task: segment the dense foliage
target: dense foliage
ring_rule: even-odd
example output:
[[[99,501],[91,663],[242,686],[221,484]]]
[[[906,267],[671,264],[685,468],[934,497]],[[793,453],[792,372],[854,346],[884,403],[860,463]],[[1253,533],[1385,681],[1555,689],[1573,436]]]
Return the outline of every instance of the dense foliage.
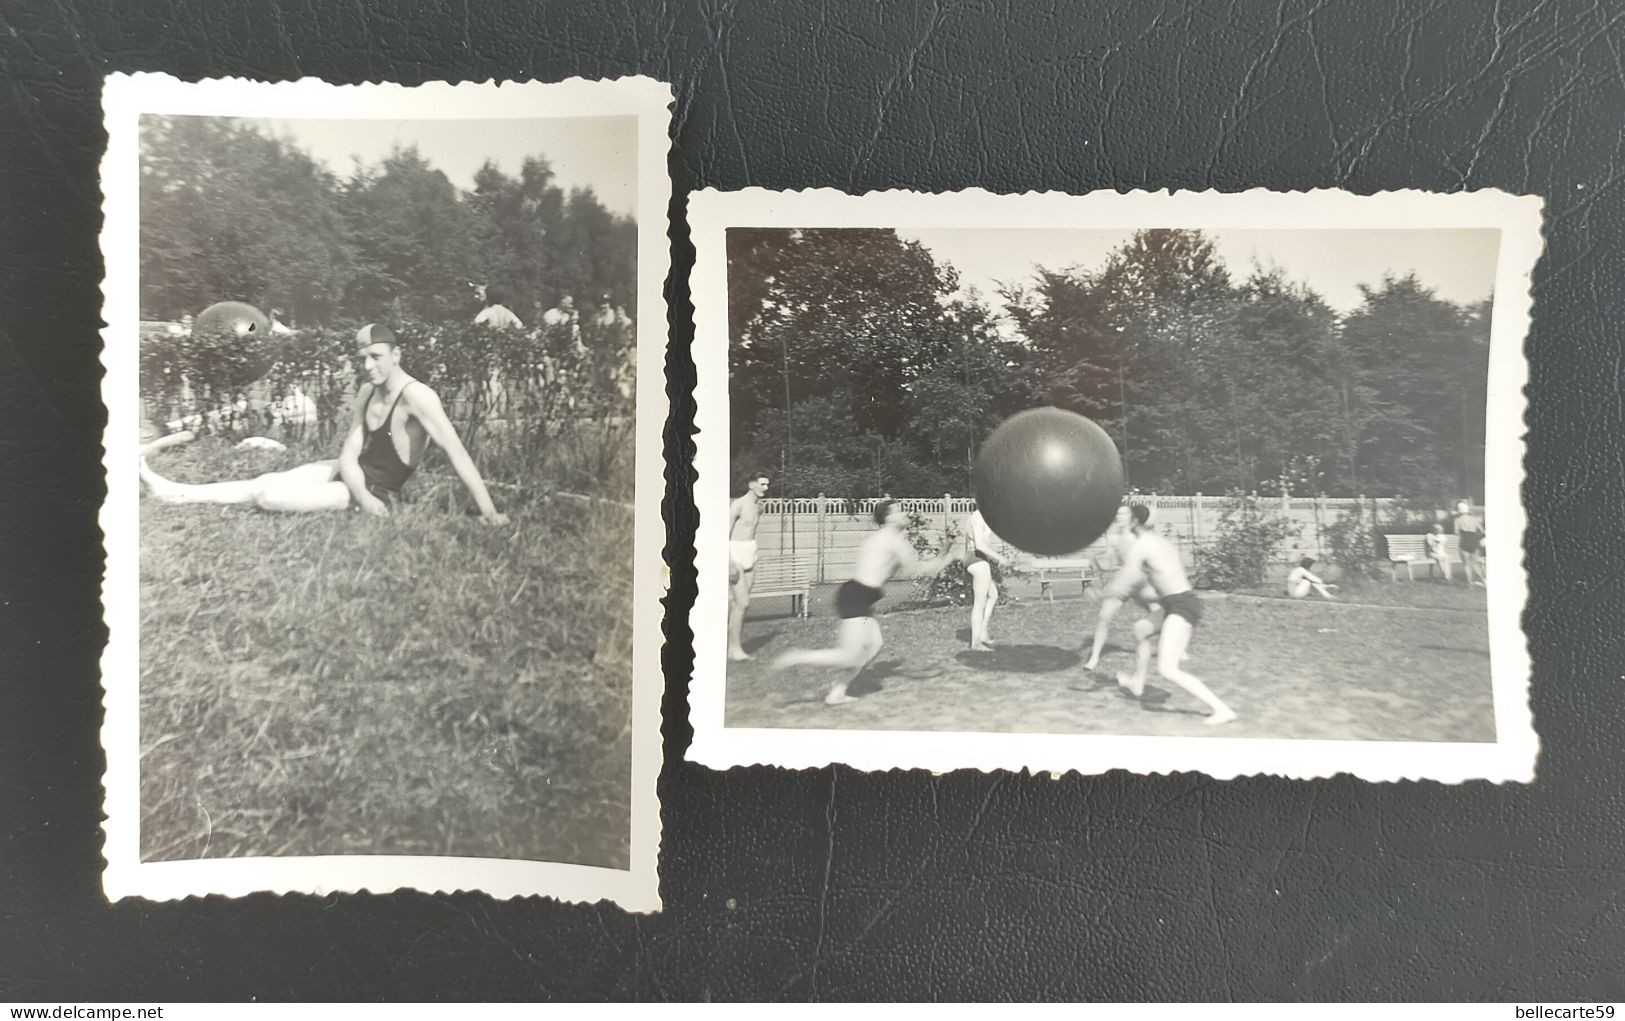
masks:
[[[508,305],[528,324],[570,294],[584,313],[599,306],[633,309],[636,295],[636,223],[608,211],[590,191],[564,192],[544,157],[527,158],[515,178],[488,162],[476,173],[472,191],[462,191],[413,147],[399,148],[375,165],[361,165],[341,180],[287,139],[273,137],[251,122],[212,117],[148,116],[141,127],[140,296],[143,318],[174,320],[226,298],[278,310],[299,326],[375,320],[472,318],[470,280],[505,291]]]
[[[1466,309],[1440,299],[1415,277],[1386,278],[1364,287],[1361,305],[1340,316],[1309,288],[1273,268],[1235,279],[1201,231],[1143,229],[1094,270],[1039,268],[1028,282],[993,298],[965,292],[951,269],[936,263],[928,250],[885,229],[733,229],[728,235],[732,418],[735,466],[779,471],[774,491],[784,495],[968,492],[977,444],[1004,416],[1044,402],[1078,411],[1106,426],[1121,450],[1131,488],[1159,492],[1294,491],[1344,496],[1401,494],[1437,502],[1482,491],[1489,312],[1487,303]]]

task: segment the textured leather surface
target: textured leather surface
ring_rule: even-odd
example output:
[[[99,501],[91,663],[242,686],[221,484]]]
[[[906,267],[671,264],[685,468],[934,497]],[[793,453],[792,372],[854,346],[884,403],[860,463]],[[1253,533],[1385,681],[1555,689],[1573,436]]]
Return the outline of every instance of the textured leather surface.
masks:
[[[1617,5],[1586,2],[1111,3],[623,2],[429,4],[282,2],[249,13],[202,0],[2,1],[0,13],[0,681],[0,998],[580,998],[584,997],[1625,998],[1625,667],[1621,511],[1625,504],[1621,257],[1625,22]],[[132,69],[332,80],[657,75],[677,86],[675,186],[1024,189],[1497,187],[1548,196],[1549,250],[1536,275],[1527,499],[1535,717],[1545,745],[1536,786],[1320,783],[1111,775],[1100,778],[706,770],[683,763],[692,526],[688,470],[673,471],[663,876],[664,915],[637,919],[613,909],[416,895],[106,904],[100,894],[99,606],[98,191],[101,74]],[[670,386],[679,422],[691,410],[686,287],[677,276]],[[686,456],[688,428],[672,425],[668,450]],[[678,227],[679,274],[692,256]]]

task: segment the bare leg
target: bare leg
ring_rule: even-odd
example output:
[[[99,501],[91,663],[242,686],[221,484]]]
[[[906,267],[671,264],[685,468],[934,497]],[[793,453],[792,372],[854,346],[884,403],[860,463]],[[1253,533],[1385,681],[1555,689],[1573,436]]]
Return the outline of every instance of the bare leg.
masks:
[[[974,651],[991,651],[986,642],[986,626],[990,610],[988,603],[992,587],[991,570],[984,561],[978,561],[969,565],[967,569],[971,579],[973,591],[973,603],[971,617],[970,649]]]
[[[729,639],[728,658],[732,661],[743,661],[753,658],[742,649],[742,629],[744,616],[750,602],[750,594],[754,576],[754,570],[740,570],[736,565],[732,565],[735,576],[729,589]]]
[[[837,681],[825,698],[826,705],[839,705],[857,702],[856,698],[847,694],[848,687],[869,665],[878,654],[882,647],[883,641],[878,622],[875,618],[867,617],[856,620],[858,627],[854,629],[860,636],[858,640],[862,643],[860,653],[861,661],[844,679]]]
[[[989,633],[992,614],[999,601],[1000,594],[997,585],[992,581],[990,572],[989,586],[982,624],[982,630],[983,644],[991,649],[992,643]]]
[[[1084,669],[1093,670],[1098,667],[1103,648],[1109,636],[1111,621],[1123,603],[1122,599],[1108,595],[1101,602],[1097,624],[1094,635],[1091,655],[1084,665]]]
[[[1119,685],[1137,698],[1143,696],[1145,684],[1148,675],[1153,649],[1153,641],[1158,631],[1156,623],[1148,618],[1135,621],[1134,630],[1137,639],[1136,648],[1136,668],[1132,675],[1119,672],[1117,678]]]
[[[773,663],[771,669],[776,672],[795,666],[820,666],[841,668],[849,672],[844,679],[837,682],[826,699],[826,704],[835,705],[857,700],[845,694],[847,687],[880,651],[881,639],[878,623],[871,617],[842,619],[837,644],[834,648],[818,650],[792,650],[781,655]]]
[[[1198,678],[1182,669],[1181,664],[1191,636],[1192,626],[1187,619],[1177,614],[1170,614],[1163,623],[1158,653],[1158,670],[1163,678],[1176,684],[1205,704],[1211,711],[1204,723],[1213,727],[1236,720],[1237,714],[1223,702]]]
[[[153,497],[161,502],[181,504],[254,505],[264,510],[279,512],[309,512],[343,510],[350,506],[350,494],[347,486],[336,478],[336,462],[319,462],[276,473],[271,473],[247,480],[197,485],[176,483],[158,475],[141,459],[140,474]]]

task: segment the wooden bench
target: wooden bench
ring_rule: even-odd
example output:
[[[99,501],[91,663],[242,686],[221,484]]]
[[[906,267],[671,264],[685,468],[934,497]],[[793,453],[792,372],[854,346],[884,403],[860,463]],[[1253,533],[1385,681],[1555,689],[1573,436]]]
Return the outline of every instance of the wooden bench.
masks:
[[[1075,554],[1061,557],[1046,557],[1028,556],[1014,562],[1018,570],[1037,575],[1041,588],[1041,595],[1053,603],[1054,598],[1049,575],[1054,574],[1069,575],[1076,570],[1082,590],[1086,591],[1095,578],[1096,568],[1096,549],[1090,548]]]
[[[808,616],[808,603],[813,570],[811,558],[806,556],[761,555],[756,562],[751,592],[752,600],[765,597],[784,596],[791,598],[791,614],[804,618]]]
[[[1406,568],[1408,580],[1414,581],[1414,565],[1418,563],[1426,564],[1431,578],[1435,562],[1428,557],[1424,535],[1384,535],[1390,569],[1391,582],[1397,580],[1397,566],[1403,564]],[[1445,555],[1447,562],[1460,562],[1459,537],[1448,533],[1445,538]]]

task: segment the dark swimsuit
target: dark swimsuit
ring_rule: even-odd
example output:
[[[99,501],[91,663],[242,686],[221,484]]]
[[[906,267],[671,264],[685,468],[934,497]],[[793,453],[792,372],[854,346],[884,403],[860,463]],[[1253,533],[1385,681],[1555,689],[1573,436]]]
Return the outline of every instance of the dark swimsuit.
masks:
[[[388,504],[399,497],[401,490],[416,469],[401,460],[393,440],[393,415],[406,388],[416,381],[412,380],[404,385],[391,405],[382,424],[375,430],[368,428],[364,404],[363,415],[364,446],[358,460],[364,475],[368,491]],[[369,404],[372,393],[368,393]]]
[[[835,606],[838,617],[845,619],[863,618],[872,616],[873,607],[884,595],[882,590],[849,579],[838,588],[835,597]]]

